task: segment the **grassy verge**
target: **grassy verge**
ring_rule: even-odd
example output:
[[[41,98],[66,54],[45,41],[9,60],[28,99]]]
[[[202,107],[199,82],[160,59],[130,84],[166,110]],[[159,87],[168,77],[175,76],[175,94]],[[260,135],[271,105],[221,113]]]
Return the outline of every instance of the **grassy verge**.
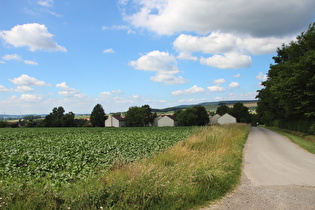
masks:
[[[307,135],[307,134],[295,131],[285,130],[287,129],[282,129],[274,127],[267,127],[267,128],[285,136],[288,138],[293,142],[311,153],[315,154],[315,135]]]
[[[179,142],[169,149],[151,158],[125,165],[118,163],[107,173],[102,176],[76,184],[75,186],[65,187],[62,190],[56,191],[44,187],[32,188],[25,187],[22,193],[16,192],[12,192],[5,198],[9,209],[190,209],[222,197],[238,184],[241,172],[242,157],[242,153],[249,131],[249,126],[240,124],[205,127],[196,128],[195,134],[184,140]]]

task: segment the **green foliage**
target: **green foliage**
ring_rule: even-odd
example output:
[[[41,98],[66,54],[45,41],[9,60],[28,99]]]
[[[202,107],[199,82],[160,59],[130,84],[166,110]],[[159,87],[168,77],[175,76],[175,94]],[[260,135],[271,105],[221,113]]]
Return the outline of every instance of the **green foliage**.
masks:
[[[75,114],[72,112],[70,112],[62,116],[61,121],[61,127],[74,127],[75,123],[74,122]]]
[[[4,128],[8,126],[6,122],[4,121],[0,121],[0,128]]]
[[[230,108],[224,103],[221,103],[217,109],[216,112],[216,114],[218,114],[222,116],[223,115],[230,112]]]
[[[153,123],[154,117],[157,115],[155,115],[150,111],[152,111],[149,105],[144,105],[141,107],[136,107],[138,106],[130,107],[126,114],[126,122],[128,127],[140,127],[152,125]]]
[[[28,115],[22,118],[25,120],[33,120],[41,118],[41,116],[39,115]]]
[[[18,180],[23,184],[25,181],[50,183],[55,186],[83,179],[87,177],[103,170],[107,170],[115,164],[133,161],[143,157],[147,157],[172,145],[176,142],[187,136],[190,132],[189,128],[174,128],[119,128],[115,129],[111,128],[107,129],[101,128],[37,128],[1,129],[0,134],[0,147],[2,148],[0,154],[0,179],[5,183],[12,178]]]
[[[175,113],[176,118],[178,121],[179,125],[184,126],[199,126],[206,125],[209,121],[209,117],[207,112],[204,106],[196,105],[197,106],[190,107],[184,110],[180,110]]]
[[[140,107],[134,106],[135,107],[130,107],[127,112],[125,118],[126,118],[126,122],[128,127],[143,127],[145,124],[144,120],[145,118],[145,114],[144,110]]]
[[[101,104],[97,104],[93,109],[91,114],[90,116],[90,120],[93,127],[103,127],[105,126],[105,122],[106,118],[105,112]]]
[[[237,102],[239,103],[235,103],[231,109],[230,108],[229,113],[237,119],[237,122],[246,123],[250,121],[248,109],[243,103]]]
[[[74,124],[74,120],[75,114],[71,112],[70,112],[65,115],[64,114],[65,111],[63,107],[55,107],[49,115],[47,115],[41,124],[41,126],[46,127],[72,127],[76,124]],[[31,127],[33,126],[29,126],[27,127]],[[31,123],[30,125],[32,125]]]
[[[282,45],[282,47],[277,49],[277,56],[273,57],[275,64],[271,65],[268,73],[268,77],[267,81],[263,82],[264,89],[260,90],[257,98],[259,99],[257,110],[260,120],[267,124],[272,124],[274,120],[283,120],[287,121],[304,120],[315,120],[315,61],[315,23],[310,25],[307,31],[298,36],[295,42],[292,41],[289,45]]]

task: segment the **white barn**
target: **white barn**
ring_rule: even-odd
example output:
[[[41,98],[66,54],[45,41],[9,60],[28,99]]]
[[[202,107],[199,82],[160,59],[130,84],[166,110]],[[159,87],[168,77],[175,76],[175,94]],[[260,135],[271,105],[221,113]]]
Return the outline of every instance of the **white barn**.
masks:
[[[236,123],[236,118],[226,113],[226,115],[225,113],[222,117],[218,118],[218,124],[222,125],[223,124],[227,124]]]
[[[176,126],[178,125],[178,121],[172,116],[170,115],[166,115],[164,116],[159,116],[154,119],[153,126],[158,127],[171,127]]]
[[[121,117],[122,116],[117,116],[109,115],[107,119],[105,121],[105,127],[124,127],[126,126],[126,122],[125,118]]]
[[[215,115],[211,117],[210,118],[210,123],[209,121],[210,125],[214,125],[218,124],[218,120],[221,116],[218,114]]]

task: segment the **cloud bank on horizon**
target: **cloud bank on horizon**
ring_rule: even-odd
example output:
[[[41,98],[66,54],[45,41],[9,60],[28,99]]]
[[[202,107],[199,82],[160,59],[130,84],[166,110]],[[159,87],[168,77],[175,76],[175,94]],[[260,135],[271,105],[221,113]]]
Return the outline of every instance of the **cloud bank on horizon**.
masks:
[[[152,107],[160,108],[188,103],[197,103],[207,101],[238,99],[254,99],[262,81],[267,79],[266,75],[272,56],[281,45],[292,41],[314,21],[315,1],[311,0],[287,1],[281,0],[277,1],[265,0],[254,1],[248,0],[237,1],[173,0],[120,0],[116,2],[90,1],[83,1],[77,4],[53,0],[32,0],[17,4],[7,2],[3,5],[8,10],[0,15],[0,19],[5,20],[0,29],[0,37],[2,44],[0,51],[0,110],[9,113],[48,113],[54,106],[64,106],[66,110],[78,113],[89,113],[96,103],[101,103],[110,112],[125,111],[131,106],[148,104]]]

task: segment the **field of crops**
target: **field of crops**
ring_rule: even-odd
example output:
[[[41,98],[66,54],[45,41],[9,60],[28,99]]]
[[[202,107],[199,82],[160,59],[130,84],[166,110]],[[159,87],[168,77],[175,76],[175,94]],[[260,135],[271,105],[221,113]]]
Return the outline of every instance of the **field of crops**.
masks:
[[[47,182],[52,186],[59,186],[68,183],[72,183],[108,170],[130,161],[134,161],[142,158],[151,156],[155,153],[162,151],[188,136],[192,133],[192,128],[188,127],[176,127],[154,128],[148,128],[16,128],[0,129],[0,181],[3,186],[13,182]]]

